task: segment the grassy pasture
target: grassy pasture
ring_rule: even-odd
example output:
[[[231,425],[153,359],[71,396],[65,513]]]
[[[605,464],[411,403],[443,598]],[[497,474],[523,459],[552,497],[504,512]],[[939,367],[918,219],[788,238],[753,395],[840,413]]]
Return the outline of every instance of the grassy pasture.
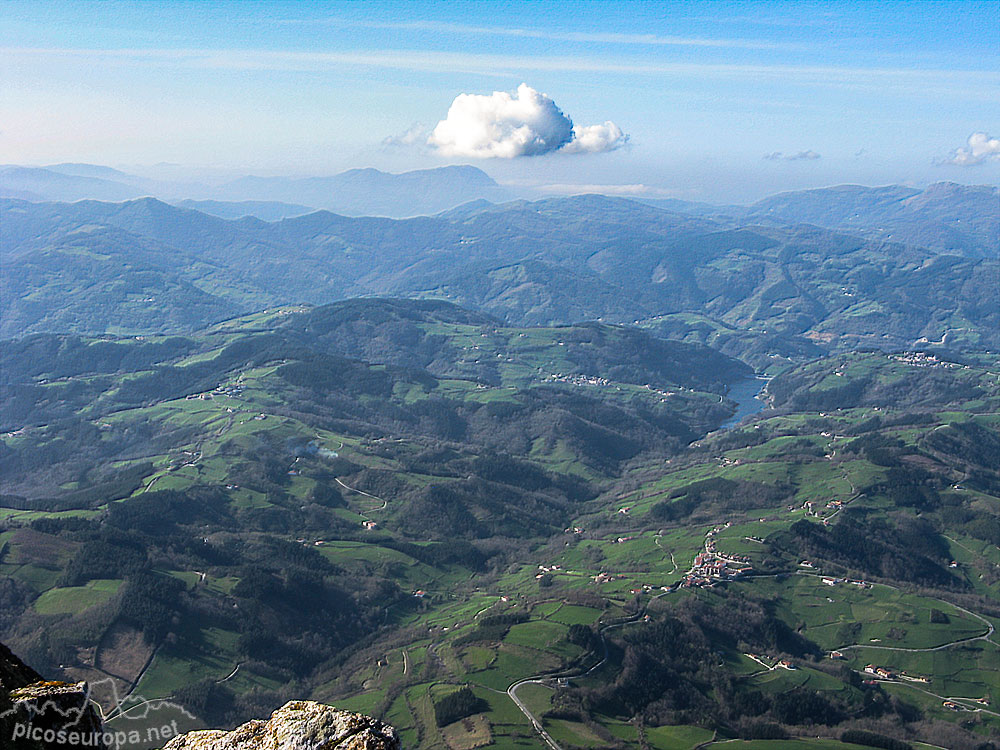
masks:
[[[566,625],[582,624],[589,625],[597,621],[602,615],[603,611],[592,607],[586,607],[577,605],[564,604],[547,616],[546,619]]]
[[[49,589],[35,600],[34,607],[39,614],[77,614],[90,607],[105,601],[115,594],[123,583],[122,579],[96,579],[87,582],[84,586],[56,588]]]
[[[944,602],[904,593],[890,587],[877,584],[868,589],[845,583],[831,586],[824,584],[818,575],[796,575],[781,583],[759,580],[751,583],[760,593],[771,592],[778,603],[778,613],[787,622],[823,648],[829,650],[850,645],[879,645],[900,648],[930,648],[984,633],[987,625]],[[949,623],[933,623],[929,620],[934,609],[944,612],[949,619]]]

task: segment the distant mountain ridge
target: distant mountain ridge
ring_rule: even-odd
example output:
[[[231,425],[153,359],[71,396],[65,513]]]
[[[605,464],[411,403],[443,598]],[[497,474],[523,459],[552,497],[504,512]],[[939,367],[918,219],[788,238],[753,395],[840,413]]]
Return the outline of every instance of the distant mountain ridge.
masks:
[[[370,168],[350,170],[331,177],[290,178],[280,177],[245,177],[221,186],[217,191],[220,197],[231,200],[277,200],[292,203],[302,203],[348,215],[367,215],[401,217],[439,213],[471,200],[482,198],[493,201],[510,199],[511,195],[479,169],[469,166],[449,166],[439,168],[392,174]]]
[[[158,181],[99,165],[66,163],[40,167],[0,165],[0,196],[37,202],[90,200],[123,201],[150,196],[226,218],[250,216],[271,222],[321,209],[348,216],[377,216],[401,218],[458,211],[466,217],[519,197],[515,191],[500,185],[482,170],[467,164],[389,174],[373,168],[353,169],[335,175],[298,178],[246,176],[219,185]],[[898,185],[879,186],[843,185],[779,193],[747,206],[710,204],[676,199],[636,197],[637,202],[682,215],[709,219],[723,223],[809,224],[970,257],[1000,257],[1000,188],[986,185],[961,185],[942,181],[921,189]]]
[[[249,216],[257,218],[263,221],[271,222],[303,215],[318,210],[308,206],[271,201],[225,201],[184,199],[173,204],[179,207],[191,209],[224,219],[238,219]]]
[[[943,182],[934,184],[922,190],[897,185],[878,187],[848,185],[778,194],[757,202],[748,208],[747,218],[768,218],[860,232],[900,242],[973,257],[1000,257],[1000,188],[993,186],[970,186]]]
[[[399,218],[438,213],[475,200],[504,201],[514,197],[512,193],[499,185],[483,171],[471,166],[450,166],[393,174],[370,168],[350,170],[333,176],[299,178],[246,176],[218,186],[149,180],[108,167],[86,164],[60,164],[44,167],[0,166],[0,196],[33,201],[57,201],[72,202],[81,200],[124,201],[150,196],[169,201],[196,201],[204,211],[229,218],[252,215],[268,222],[318,209],[325,209],[352,216],[373,215]]]
[[[730,355],[757,348],[748,338],[786,339],[777,349],[807,352],[813,345],[903,347],[924,341],[956,346],[1000,346],[1000,261],[987,258],[967,258],[811,226],[758,225],[672,213],[626,199],[581,196],[531,202],[521,201],[404,220],[370,217],[353,218],[322,211],[270,223],[251,218],[227,220],[148,198],[122,203],[83,202],[64,204],[0,200],[3,235],[0,239],[0,313],[4,338],[42,331],[139,333],[192,331],[224,318],[283,303],[321,304],[356,296],[401,296],[446,299],[517,325],[567,324],[585,320],[648,325],[692,341],[707,341],[704,324],[725,334]]]
[[[104,178],[75,174],[67,174],[51,169],[11,166],[0,168],[0,197],[18,197],[31,196],[25,199],[36,200],[74,201],[86,198],[109,201],[122,201],[136,198],[147,193],[132,185]]]

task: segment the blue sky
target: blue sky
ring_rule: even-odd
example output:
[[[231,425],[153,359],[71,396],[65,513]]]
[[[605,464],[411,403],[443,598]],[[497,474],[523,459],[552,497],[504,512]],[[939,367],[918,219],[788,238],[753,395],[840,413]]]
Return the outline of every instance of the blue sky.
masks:
[[[12,163],[91,162],[131,167],[167,162],[189,168],[258,173],[319,174],[365,165],[395,171],[451,163],[474,163],[502,182],[552,186],[611,185],[613,190],[710,200],[748,200],[777,190],[846,182],[998,182],[1000,161],[990,158],[966,167],[946,163],[975,131],[1000,138],[1000,2],[910,2],[638,2],[347,3],[5,2],[0,19],[0,162]],[[613,121],[630,137],[627,147],[608,152],[475,160],[445,155],[425,145],[385,146],[382,142],[419,124],[426,133],[445,117],[456,95],[514,91],[522,82],[549,96],[579,126]]]

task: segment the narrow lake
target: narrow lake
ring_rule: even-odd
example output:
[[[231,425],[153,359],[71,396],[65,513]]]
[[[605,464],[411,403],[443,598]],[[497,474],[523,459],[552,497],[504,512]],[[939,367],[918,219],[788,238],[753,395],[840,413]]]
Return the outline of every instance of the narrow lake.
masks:
[[[757,413],[764,409],[767,405],[761,396],[770,378],[762,376],[755,376],[733,384],[726,396],[737,403],[737,409],[733,416],[721,425],[718,429],[729,429],[737,425],[746,417]]]

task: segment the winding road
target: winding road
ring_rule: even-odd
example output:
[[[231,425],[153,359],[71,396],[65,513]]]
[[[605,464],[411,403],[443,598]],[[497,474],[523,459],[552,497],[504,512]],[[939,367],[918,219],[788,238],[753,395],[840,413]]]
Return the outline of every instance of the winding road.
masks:
[[[569,679],[587,676],[601,667],[607,662],[609,655],[608,645],[604,633],[608,630],[637,622],[646,614],[649,602],[636,613],[616,622],[605,625],[598,630],[604,651],[601,659],[585,671],[579,673],[576,668],[537,675],[520,680],[510,685],[507,694],[532,725],[546,744],[552,750],[563,750],[544,728],[539,720],[517,695],[517,690],[527,684],[538,684],[549,686],[551,680],[561,678]],[[846,645],[834,650],[842,651],[861,648],[905,652],[933,652],[947,649],[964,644],[984,640],[999,646],[991,638],[995,631],[993,623],[983,616],[948,601],[927,597],[952,607],[982,622],[987,628],[984,633],[932,647],[916,648],[895,647],[860,644]],[[905,681],[889,680],[890,684],[907,686],[943,701],[970,701],[974,698],[950,698],[936,694]],[[962,710],[970,712],[981,712],[999,716],[1000,714],[980,707],[963,706]],[[676,591],[672,588],[651,598],[649,603]],[[795,571],[795,575],[821,577],[820,574]],[[897,588],[888,584],[874,584],[897,590]],[[716,742],[712,740],[699,747],[706,747]],[[759,662],[770,670],[775,668]]]
[[[948,601],[927,596],[923,597],[941,603],[954,608],[980,621],[986,625],[987,629],[983,634],[960,639],[932,647],[913,648],[884,646],[865,644],[853,644],[842,646],[833,650],[842,651],[862,648],[865,649],[915,653],[940,651],[968,643],[985,640],[994,645],[999,645],[990,639],[996,630],[993,623],[985,617]],[[887,584],[873,584],[899,591],[897,587]],[[798,573],[802,575],[816,575],[814,574],[806,574]]]
[[[369,509],[367,512],[374,512],[384,510],[387,506],[387,500],[373,495],[347,485],[338,477],[334,479],[340,486],[348,490],[362,495],[382,503],[381,507]]]
[[[525,684],[540,684],[548,687],[547,682],[559,678],[570,679],[584,677],[594,672],[605,664],[609,657],[609,649],[604,633],[609,630],[638,622],[646,613],[649,603],[646,603],[639,611],[616,622],[604,625],[597,631],[601,639],[604,654],[601,659],[585,671],[579,672],[577,667],[537,675],[520,680],[509,686],[506,693],[530,722],[551,750],[563,750],[558,744],[544,729],[541,723],[520,699],[516,696],[516,691]],[[650,602],[674,592],[673,588],[651,598]]]

